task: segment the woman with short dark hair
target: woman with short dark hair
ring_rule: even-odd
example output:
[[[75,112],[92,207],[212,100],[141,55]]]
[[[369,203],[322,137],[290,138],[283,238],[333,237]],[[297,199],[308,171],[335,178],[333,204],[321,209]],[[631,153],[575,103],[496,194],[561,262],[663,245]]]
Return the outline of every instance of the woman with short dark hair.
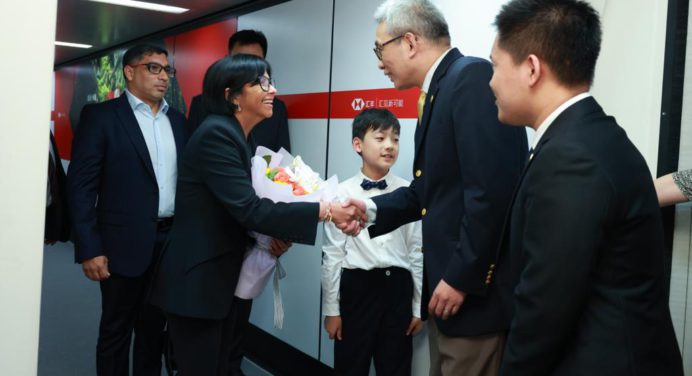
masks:
[[[232,304],[245,250],[251,242],[248,232],[254,231],[283,240],[282,245],[288,247],[288,241],[314,245],[318,220],[333,220],[338,224],[356,225],[356,210],[329,203],[275,203],[257,196],[252,186],[250,173],[252,152],[247,137],[257,123],[272,115],[272,105],[276,90],[271,79],[269,63],[257,57],[248,55],[237,55],[216,61],[206,72],[203,85],[203,103],[209,114],[188,142],[179,164],[176,200],[176,216],[154,280],[152,303],[162,308],[167,316],[170,335],[180,376],[195,375],[226,375],[233,331]]]

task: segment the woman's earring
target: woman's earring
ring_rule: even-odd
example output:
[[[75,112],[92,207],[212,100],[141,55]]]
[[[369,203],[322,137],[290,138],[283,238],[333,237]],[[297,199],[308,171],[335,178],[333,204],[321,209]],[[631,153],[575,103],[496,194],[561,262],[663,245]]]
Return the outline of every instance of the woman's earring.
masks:
[[[242,110],[240,106],[238,104],[237,106],[237,112],[241,112]]]

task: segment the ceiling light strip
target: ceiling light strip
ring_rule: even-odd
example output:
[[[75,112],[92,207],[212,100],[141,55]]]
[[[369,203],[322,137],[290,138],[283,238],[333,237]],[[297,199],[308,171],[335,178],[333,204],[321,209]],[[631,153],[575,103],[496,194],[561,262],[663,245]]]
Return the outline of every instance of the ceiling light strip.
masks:
[[[92,48],[92,45],[83,44],[66,42],[56,41],[55,40],[55,45],[60,46],[70,47],[87,49],[90,48]]]
[[[169,13],[180,14],[189,11],[189,9],[178,7],[146,2],[141,1],[129,0],[89,0],[89,1],[116,5],[130,7],[155,11]]]

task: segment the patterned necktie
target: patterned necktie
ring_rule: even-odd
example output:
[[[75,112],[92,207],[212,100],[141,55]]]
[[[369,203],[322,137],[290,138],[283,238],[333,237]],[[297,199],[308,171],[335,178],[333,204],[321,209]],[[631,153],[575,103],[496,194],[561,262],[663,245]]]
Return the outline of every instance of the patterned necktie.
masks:
[[[426,92],[425,92],[421,90],[419,98],[417,104],[418,121],[419,125],[421,124],[422,120],[423,112],[425,104],[426,96]]]
[[[361,186],[365,191],[369,190],[373,188],[376,188],[382,190],[386,188],[387,184],[385,180],[376,181],[372,181],[365,179],[362,180]]]

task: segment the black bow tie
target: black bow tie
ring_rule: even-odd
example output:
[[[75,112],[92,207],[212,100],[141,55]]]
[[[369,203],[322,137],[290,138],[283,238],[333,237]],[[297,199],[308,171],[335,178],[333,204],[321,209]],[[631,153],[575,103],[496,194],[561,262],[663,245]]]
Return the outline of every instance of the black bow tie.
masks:
[[[369,190],[373,188],[377,188],[381,190],[385,189],[387,186],[387,184],[385,180],[376,181],[372,181],[365,179],[362,180],[361,187],[365,190]]]

